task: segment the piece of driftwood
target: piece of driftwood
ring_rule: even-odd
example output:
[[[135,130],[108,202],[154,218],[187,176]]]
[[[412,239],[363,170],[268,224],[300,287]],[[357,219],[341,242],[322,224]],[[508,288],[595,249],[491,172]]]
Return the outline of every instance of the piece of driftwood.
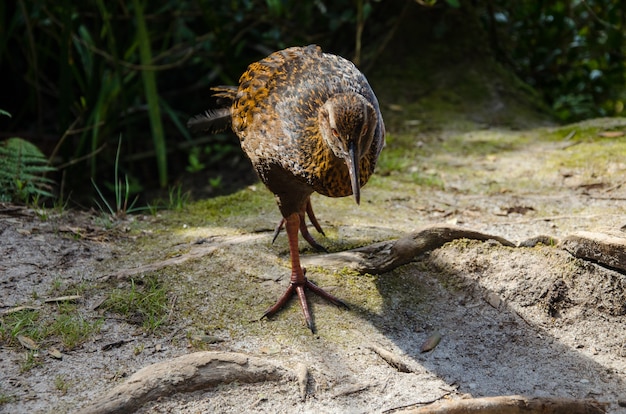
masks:
[[[621,237],[617,235],[597,232],[580,231],[566,237],[561,241],[560,246],[574,256],[581,259],[590,260],[615,269],[626,271],[626,237]]]
[[[381,242],[342,252],[312,256],[301,256],[301,262],[306,266],[322,266],[326,268],[341,268],[348,267],[361,273],[382,274],[412,261],[419,255],[442,246],[446,243],[454,240],[463,238],[483,241],[494,240],[505,246],[515,247],[515,244],[501,237],[450,225],[436,225],[427,227],[399,239]]]
[[[542,398],[534,398],[517,395],[504,396],[462,399],[451,399],[441,400],[425,406],[391,411],[395,414],[510,414],[599,414],[606,413],[606,405],[594,400],[588,399]]]
[[[189,354],[151,365],[141,369],[124,382],[85,406],[79,414],[100,414],[129,413],[135,411],[147,402],[179,392],[189,392],[208,388],[215,385],[234,382],[249,383],[271,381],[276,381],[286,378],[291,378],[293,374],[275,363],[259,358],[237,353],[213,352],[206,351]]]

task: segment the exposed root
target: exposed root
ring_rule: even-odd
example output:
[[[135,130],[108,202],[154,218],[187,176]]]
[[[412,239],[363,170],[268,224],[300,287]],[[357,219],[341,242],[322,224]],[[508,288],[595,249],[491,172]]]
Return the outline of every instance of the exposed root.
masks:
[[[559,398],[533,398],[516,395],[511,396],[504,396],[464,399],[451,399],[441,400],[423,407],[395,410],[391,412],[395,414],[471,414],[475,413],[486,414],[597,414],[606,413],[606,405],[590,399],[583,400]]]
[[[301,261],[308,266],[322,266],[326,268],[341,268],[348,267],[362,273],[381,274],[413,261],[419,255],[442,246],[446,243],[454,240],[463,238],[483,241],[494,240],[505,246],[515,247],[513,243],[503,238],[455,226],[445,225],[430,226],[399,239],[377,243],[343,252],[321,255],[301,257]]]
[[[382,274],[414,260],[417,256],[440,247],[447,243],[457,239],[485,240],[494,240],[504,246],[515,247],[515,244],[501,237],[451,225],[432,225],[398,239],[381,242],[342,252],[318,255],[302,256],[301,261],[304,266],[319,266],[338,269],[348,267],[361,273]],[[626,271],[626,238],[619,234],[609,234],[597,232],[578,232],[564,238],[560,241],[554,237],[542,235],[521,242],[517,247],[533,247],[540,243],[561,248],[578,258],[591,261],[621,271]],[[253,241],[265,236],[260,234],[252,234],[226,237],[214,238],[205,243],[192,245],[188,252],[171,258],[130,269],[122,270],[105,278],[124,279],[143,273],[182,263],[188,260],[202,257],[211,254],[217,249],[231,245]]]
[[[273,362],[237,353],[209,352],[197,352],[147,366],[138,371],[127,380],[95,400],[90,402],[82,409],[81,414],[102,414],[125,413],[133,412],[149,401],[181,392],[189,392],[208,388],[219,384],[235,382],[248,383],[274,381],[292,377],[290,372]]]
[[[592,261],[597,263],[623,272],[626,271],[626,241],[625,232],[620,235],[595,232],[580,231],[566,237],[561,242],[560,246],[574,256],[583,259]]]

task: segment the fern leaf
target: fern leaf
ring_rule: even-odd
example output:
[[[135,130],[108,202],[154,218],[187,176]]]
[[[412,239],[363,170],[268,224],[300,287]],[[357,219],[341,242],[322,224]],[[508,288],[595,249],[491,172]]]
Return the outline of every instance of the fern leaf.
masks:
[[[13,137],[0,143],[0,198],[26,202],[42,196],[49,197],[54,196],[51,192],[54,181],[41,175],[45,173],[55,171],[53,167],[49,166],[46,158],[37,146],[21,138]]]

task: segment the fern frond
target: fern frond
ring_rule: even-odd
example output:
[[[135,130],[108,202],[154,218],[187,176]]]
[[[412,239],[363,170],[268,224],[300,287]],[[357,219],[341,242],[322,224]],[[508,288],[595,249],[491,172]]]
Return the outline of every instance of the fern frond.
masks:
[[[45,173],[55,171],[55,168],[48,165],[48,161],[42,152],[33,144],[21,138],[13,137],[0,143],[0,199],[9,199],[13,201],[29,202],[42,196],[47,197],[54,197],[51,192],[54,181],[44,176]]]

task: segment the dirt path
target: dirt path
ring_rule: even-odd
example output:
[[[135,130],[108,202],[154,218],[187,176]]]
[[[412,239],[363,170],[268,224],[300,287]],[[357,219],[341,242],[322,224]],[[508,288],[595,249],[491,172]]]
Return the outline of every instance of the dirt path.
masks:
[[[73,412],[89,406],[141,368],[198,351],[213,351],[246,356],[277,368],[274,376],[236,377],[234,382],[198,387],[146,402],[140,413],[252,412],[388,412],[443,399],[505,395],[593,399],[608,404],[608,413],[626,412],[626,277],[623,270],[575,256],[559,242],[583,230],[626,237],[625,137],[604,138],[598,133],[626,129],[626,124],[613,120],[598,120],[569,127],[578,133],[577,139],[567,138],[568,129],[519,131],[483,130],[441,133],[442,140],[465,142],[469,149],[492,141],[491,149],[458,154],[442,151],[392,170],[389,166],[364,189],[362,206],[356,208],[351,200],[314,199],[317,214],[329,237],[319,239],[332,253],[404,236],[428,225],[452,225],[509,239],[516,247],[493,241],[459,239],[415,257],[411,262],[378,275],[362,274],[347,268],[325,268],[302,243],[303,255],[319,262],[308,265],[307,276],[351,304],[347,312],[311,298],[317,333],[307,331],[295,302],[271,320],[255,321],[287,285],[288,253],[284,236],[271,245],[272,228],[278,216],[272,197],[257,185],[220,200],[201,202],[186,210],[132,218],[110,225],[87,214],[66,213],[59,217],[48,211],[45,221],[35,212],[0,205],[0,305],[4,330],[15,307],[31,307],[43,321],[47,315],[77,314],[101,324],[74,348],[64,345],[67,339],[42,335],[33,349],[4,332],[0,357],[0,412]],[[158,279],[168,292],[167,322],[152,332],[133,322],[133,318],[103,310],[102,303],[116,289],[131,290],[130,280]],[[544,243],[516,246],[521,242],[542,235]],[[423,177],[436,177],[436,185],[424,185]],[[223,361],[217,364],[227,374],[231,368]],[[437,346],[424,353],[424,344]],[[387,150],[395,150],[393,138]]]

